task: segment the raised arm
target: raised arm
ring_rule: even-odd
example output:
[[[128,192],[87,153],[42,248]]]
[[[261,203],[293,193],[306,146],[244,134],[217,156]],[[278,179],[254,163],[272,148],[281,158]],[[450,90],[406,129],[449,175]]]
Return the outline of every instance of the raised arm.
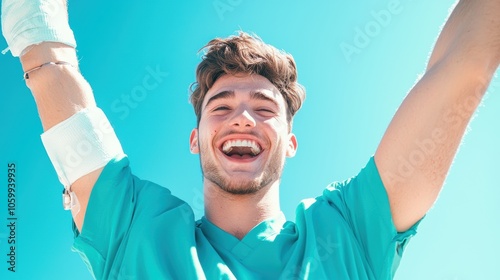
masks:
[[[78,70],[78,62],[75,49],[70,42],[75,40],[67,23],[67,10],[66,1],[60,0],[45,1],[33,0],[2,0],[2,31],[8,42],[13,55],[19,56],[25,72],[48,62],[63,62],[71,64],[57,65],[46,65],[29,73],[29,77],[26,82],[34,97],[43,126],[44,131],[48,131],[56,125],[66,120],[84,108],[95,108],[96,106],[91,88]],[[72,211],[74,220],[79,230],[81,230],[91,190],[102,170],[102,166],[71,183],[71,190],[75,192],[80,204],[80,211]],[[41,17],[48,18],[47,22],[41,21]],[[47,34],[43,35],[46,30],[51,30]],[[45,4],[44,8],[39,8]]]
[[[425,74],[409,93],[393,118],[375,154],[375,160],[388,194],[394,223],[398,231],[405,231],[425,215],[437,198],[470,119],[480,102],[500,62],[500,0],[462,0],[455,7],[440,35],[430,58]]]
[[[33,95],[36,103],[44,131],[47,131],[55,125],[67,119],[82,109],[96,106],[91,87],[77,69],[78,65],[75,49],[64,44],[48,42],[44,42],[34,47],[20,58],[24,72],[28,70],[50,61],[63,61],[72,63],[75,67],[69,66],[45,66],[31,73],[26,83]],[[77,213],[73,212],[73,218],[78,229],[81,230],[89,197],[93,186],[102,171],[102,167],[76,180],[71,186],[71,190],[75,192],[80,204],[80,211]]]

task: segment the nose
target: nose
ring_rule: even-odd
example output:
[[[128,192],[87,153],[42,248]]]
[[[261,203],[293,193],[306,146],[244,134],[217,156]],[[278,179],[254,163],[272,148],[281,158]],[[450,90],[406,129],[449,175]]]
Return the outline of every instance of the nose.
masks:
[[[255,119],[251,114],[246,108],[244,108],[236,112],[234,117],[232,120],[232,126],[235,126],[241,128],[250,128],[255,127],[256,123]]]

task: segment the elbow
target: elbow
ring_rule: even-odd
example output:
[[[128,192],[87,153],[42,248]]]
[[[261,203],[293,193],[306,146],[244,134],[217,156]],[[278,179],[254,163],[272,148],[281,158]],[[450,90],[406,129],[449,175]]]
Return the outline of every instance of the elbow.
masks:
[[[480,86],[483,94],[493,77],[500,63],[500,55],[492,55],[479,49],[470,48],[466,49],[462,48],[462,50],[449,52],[438,60],[431,61],[430,59],[426,72],[443,71],[447,74],[448,77],[456,77],[452,80],[459,83],[464,87],[472,86],[476,87]]]

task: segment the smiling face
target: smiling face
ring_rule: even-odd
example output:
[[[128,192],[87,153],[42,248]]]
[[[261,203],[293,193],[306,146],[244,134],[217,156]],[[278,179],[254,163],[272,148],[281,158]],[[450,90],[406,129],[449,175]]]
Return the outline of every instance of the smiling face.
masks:
[[[287,110],[284,99],[276,87],[265,77],[258,75],[232,75],[226,74],[218,79],[207,93],[203,101],[200,122],[198,128],[193,130],[190,141],[191,151],[195,153],[200,153],[201,164],[205,182],[214,184],[226,192],[233,194],[252,194],[266,187],[279,182],[286,156],[290,157],[294,156],[297,146],[296,138],[289,130],[287,119]]]

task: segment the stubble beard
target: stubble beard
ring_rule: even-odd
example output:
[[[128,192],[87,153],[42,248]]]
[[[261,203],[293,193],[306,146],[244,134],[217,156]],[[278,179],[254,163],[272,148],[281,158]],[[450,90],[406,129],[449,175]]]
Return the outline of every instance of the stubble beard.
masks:
[[[202,171],[204,178],[210,181],[229,194],[238,195],[247,195],[256,193],[273,182],[280,179],[284,165],[284,156],[280,152],[280,147],[272,154],[270,156],[270,160],[261,175],[252,179],[240,178],[236,178],[224,175],[222,170],[216,165],[213,158],[203,151],[208,151],[208,147],[202,144],[200,147],[200,158]]]

